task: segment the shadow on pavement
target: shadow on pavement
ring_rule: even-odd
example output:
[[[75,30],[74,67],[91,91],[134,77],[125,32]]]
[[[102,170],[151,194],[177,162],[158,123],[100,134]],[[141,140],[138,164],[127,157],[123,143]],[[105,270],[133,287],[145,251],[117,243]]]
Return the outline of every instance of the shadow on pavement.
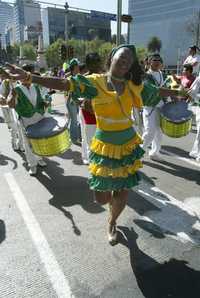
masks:
[[[12,162],[13,164],[13,170],[17,168],[17,162],[13,159],[0,153],[0,166],[4,166],[8,165],[9,162]]]
[[[72,160],[75,165],[83,165],[82,156],[81,158],[81,153],[78,151],[74,151],[70,149],[68,150],[64,153],[61,155],[58,156],[63,159]]]
[[[195,298],[199,297],[200,289],[200,272],[193,269],[188,266],[186,261],[181,260],[171,259],[167,261],[162,264],[158,263],[155,259],[145,253],[138,247],[137,242],[138,235],[134,230],[124,227],[118,227],[121,232],[118,241],[129,249],[130,255],[130,261],[132,269],[137,281],[139,287],[145,298]]]
[[[163,171],[164,171],[174,176],[180,177],[186,180],[192,181],[196,181],[196,182],[199,186],[200,182],[199,170],[194,170],[190,168],[184,167],[164,160],[159,162],[157,161],[156,163],[154,162],[143,161],[144,165]]]
[[[168,155],[167,152],[162,152],[162,148],[163,149],[178,156],[186,158],[189,158],[189,152],[177,147],[169,146],[162,146],[161,153],[165,155]]]
[[[71,221],[74,232],[76,235],[80,235],[81,232],[75,222],[73,216],[66,208],[75,205],[80,205],[86,212],[91,213],[99,213],[104,211],[105,209],[99,205],[94,202],[93,197],[93,193],[89,189],[87,182],[87,178],[79,176],[63,176],[64,170],[59,166],[60,164],[56,162],[51,160],[47,160],[48,166],[38,173],[37,178],[48,190],[52,195],[53,197],[49,200],[49,204],[53,206],[59,210]]]
[[[6,236],[6,227],[4,221],[0,219],[0,244],[5,240]]]

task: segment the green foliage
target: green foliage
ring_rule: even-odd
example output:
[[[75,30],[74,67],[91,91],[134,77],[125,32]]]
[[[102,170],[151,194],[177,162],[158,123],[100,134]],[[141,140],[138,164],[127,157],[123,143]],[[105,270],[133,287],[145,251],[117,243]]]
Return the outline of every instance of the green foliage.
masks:
[[[60,57],[59,56],[59,49],[62,43],[67,45],[71,45],[74,49],[74,57],[78,58],[81,62],[84,62],[86,54],[90,52],[98,52],[102,58],[102,62],[106,61],[108,54],[115,45],[111,44],[112,43],[102,41],[97,38],[94,39],[90,41],[89,41],[70,39],[67,44],[64,40],[60,39],[50,45],[46,51],[46,56],[47,62],[49,67],[60,66],[62,65],[64,61],[61,61]]]
[[[36,61],[37,55],[36,50],[32,44],[28,43],[24,43],[23,45],[22,43],[23,55],[27,60]]]
[[[160,39],[158,37],[154,36],[149,40],[149,41],[147,45],[147,47],[149,52],[160,52],[160,51],[162,47],[162,43]]]
[[[147,49],[142,47],[138,47],[136,50],[137,52],[137,54],[139,61],[143,61],[148,54],[148,50]]]
[[[61,39],[58,39],[57,41],[53,43],[47,48],[46,53],[46,57],[47,63],[49,67],[57,67],[62,65],[62,62],[59,53],[60,47],[62,43],[64,43],[65,42]]]

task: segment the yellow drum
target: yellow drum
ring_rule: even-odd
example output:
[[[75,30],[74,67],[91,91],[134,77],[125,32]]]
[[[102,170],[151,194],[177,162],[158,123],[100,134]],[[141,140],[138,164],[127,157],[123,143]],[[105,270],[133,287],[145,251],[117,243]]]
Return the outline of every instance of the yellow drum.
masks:
[[[170,102],[166,104],[161,108],[160,113],[160,123],[161,129],[163,133],[170,137],[177,138],[182,137],[186,135],[190,132],[192,125],[192,117],[193,113],[187,108],[187,103],[183,101],[179,101],[181,102]]]
[[[63,153],[68,150],[71,144],[69,133],[66,126],[66,121],[59,117],[49,117],[43,119],[37,123],[33,125],[28,126],[26,129],[26,135],[29,140],[32,147],[33,152],[38,155],[43,156],[54,156]]]

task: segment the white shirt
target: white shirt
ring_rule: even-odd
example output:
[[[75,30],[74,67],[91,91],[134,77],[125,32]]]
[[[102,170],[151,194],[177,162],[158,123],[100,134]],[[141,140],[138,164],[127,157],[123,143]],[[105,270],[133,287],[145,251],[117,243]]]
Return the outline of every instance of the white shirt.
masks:
[[[193,66],[193,71],[193,73],[199,73],[200,63],[200,55],[196,54],[194,56],[190,55],[187,57],[183,64],[183,65],[187,64],[191,64]],[[195,66],[194,67],[193,65],[197,62],[198,64]]]
[[[200,76],[198,76],[193,83],[190,88],[189,93],[193,98],[195,101],[195,98],[198,102],[200,99]]]
[[[157,86],[162,86],[164,82],[163,75],[161,71],[160,70],[158,71],[154,71],[150,69],[149,69],[147,73],[151,74],[157,83]]]
[[[34,85],[32,85],[28,88],[21,84],[17,86],[23,91],[23,92],[27,98],[35,108],[36,105],[37,103],[37,93],[36,89]],[[28,126],[36,123],[43,119],[46,115],[45,116],[40,114],[40,113],[35,112],[33,116],[28,118],[29,117],[21,117],[23,124],[26,128]],[[17,105],[17,98],[16,96],[15,102]]]

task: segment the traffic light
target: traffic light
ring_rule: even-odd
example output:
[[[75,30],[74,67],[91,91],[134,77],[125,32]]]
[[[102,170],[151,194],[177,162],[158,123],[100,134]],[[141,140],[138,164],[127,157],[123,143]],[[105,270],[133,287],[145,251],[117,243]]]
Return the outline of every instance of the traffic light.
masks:
[[[68,52],[67,54],[67,46],[63,44],[60,46],[59,53],[59,55],[62,61],[63,59],[63,61],[66,60]]]
[[[130,23],[132,20],[133,19],[131,15],[130,15],[125,14],[121,15],[121,21],[126,23]]]
[[[68,58],[71,59],[74,57],[74,48],[70,45],[69,45],[67,50],[68,54]]]

